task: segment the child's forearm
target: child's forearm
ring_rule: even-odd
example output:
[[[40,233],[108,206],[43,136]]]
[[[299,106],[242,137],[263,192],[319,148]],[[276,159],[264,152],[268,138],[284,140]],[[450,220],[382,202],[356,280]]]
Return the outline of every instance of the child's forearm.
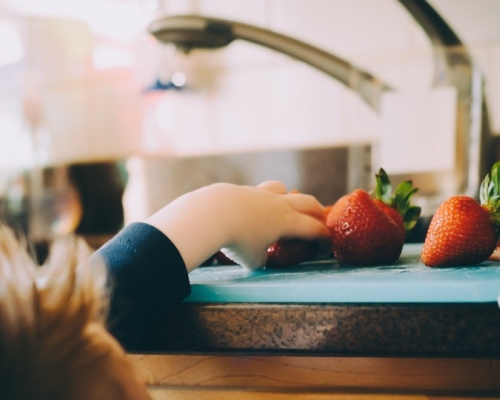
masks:
[[[183,260],[177,249],[165,235],[149,224],[141,223],[133,223],[121,231],[109,242],[98,250],[90,259],[90,263],[105,263],[108,273],[108,285],[111,291],[107,326],[109,330],[127,351],[135,348],[141,340],[144,332],[156,321],[159,316],[175,304],[185,298],[190,292],[189,280]]]
[[[223,214],[227,206],[223,187],[214,190],[214,186],[209,186],[187,194],[178,198],[149,218],[145,222],[155,227],[165,234],[175,245],[181,254],[187,269],[189,273],[222,247],[229,241],[231,225],[230,217]]]

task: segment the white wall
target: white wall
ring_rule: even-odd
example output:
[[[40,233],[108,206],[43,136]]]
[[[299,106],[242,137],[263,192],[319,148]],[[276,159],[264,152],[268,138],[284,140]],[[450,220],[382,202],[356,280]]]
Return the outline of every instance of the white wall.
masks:
[[[236,42],[226,49],[214,52],[196,52],[186,58],[159,44],[143,32],[123,39],[106,37],[104,31],[115,24],[118,32],[125,32],[127,24],[126,16],[134,18],[133,12],[119,13],[109,7],[101,7],[102,12],[77,22],[59,15],[57,20],[31,15],[27,38],[27,59],[29,68],[37,72],[43,127],[51,145],[46,154],[50,162],[112,158],[134,153],[163,154],[198,154],[296,147],[315,147],[376,140],[380,132],[380,118],[355,95],[337,82],[306,66],[275,52],[245,42]],[[161,0],[162,9],[168,13],[199,13],[256,24],[296,37],[341,56],[371,71],[398,88],[410,89],[430,86],[433,68],[426,36],[396,0]],[[486,76],[486,86],[495,131],[500,133],[500,26],[495,19],[500,13],[500,0],[430,0],[469,46]],[[179,69],[187,74],[188,86],[185,92],[168,92],[144,95],[141,89],[159,76],[167,77]],[[98,69],[94,63],[97,48],[132,57],[130,62]],[[137,8],[137,21],[154,17],[154,12]],[[119,6],[129,2],[107,0],[100,3]],[[19,108],[23,101],[18,99],[11,106]],[[0,65],[0,83],[5,75]]]
[[[184,139],[193,135],[193,128],[185,121],[200,120],[204,122],[195,128],[199,146],[194,151],[224,151],[283,147],[337,145],[353,141],[372,141],[379,137],[381,128],[380,118],[350,91],[324,75],[300,63],[252,44],[237,41],[224,50],[209,53],[197,52],[186,58],[172,54],[170,48],[164,50],[166,61],[162,72],[165,76],[178,69],[186,71],[191,88],[189,93],[165,94],[164,113],[167,113],[165,103],[171,101],[170,109],[175,109],[168,126],[156,126],[156,132],[150,131],[150,137],[156,137],[159,144],[161,140],[176,151],[190,151]],[[398,89],[412,90],[432,87],[433,67],[430,43],[425,34],[403,7],[393,0],[200,0],[184,2],[185,9],[180,11],[197,13],[259,25],[303,40],[340,56],[372,72]],[[494,19],[500,11],[500,2],[493,0],[433,0],[433,4],[470,48],[480,69],[485,75],[487,92],[494,130],[500,132],[500,95],[499,72],[500,26]],[[172,3],[165,0],[164,8],[167,13],[177,14],[179,9],[171,8]]]

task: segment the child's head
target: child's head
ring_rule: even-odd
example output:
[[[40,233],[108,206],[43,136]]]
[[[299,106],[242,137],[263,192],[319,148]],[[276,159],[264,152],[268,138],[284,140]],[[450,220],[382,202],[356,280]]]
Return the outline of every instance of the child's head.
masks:
[[[136,377],[133,368],[119,344],[106,331],[103,324],[106,310],[105,269],[86,266],[89,250],[82,240],[70,238],[59,241],[55,244],[45,266],[38,268],[8,228],[0,227],[0,398],[7,400],[15,399],[60,400],[66,399],[79,400],[149,399],[145,387]]]

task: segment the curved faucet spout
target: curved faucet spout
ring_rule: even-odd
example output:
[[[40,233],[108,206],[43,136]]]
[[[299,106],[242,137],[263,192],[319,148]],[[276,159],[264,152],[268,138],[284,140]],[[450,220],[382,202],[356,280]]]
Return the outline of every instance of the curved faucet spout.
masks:
[[[383,92],[390,89],[389,85],[378,79],[368,72],[361,69],[341,58],[304,42],[270,30],[243,23],[197,15],[182,15],[163,18],[155,21],[149,26],[149,32],[162,42],[175,44],[179,48],[187,52],[196,48],[213,49],[226,46],[236,39],[242,39],[278,51],[312,66],[336,79],[360,95],[371,107],[378,110],[380,103],[380,97]]]
[[[457,109],[456,155],[455,176],[457,182],[458,192],[472,196],[478,196],[481,181],[489,171],[494,161],[494,152],[491,143],[492,139],[484,86],[484,80],[468,51],[458,36],[432,6],[424,0],[398,0],[413,17],[425,32],[433,45],[435,66],[434,81],[435,85],[450,85],[456,87],[458,100]]]
[[[493,164],[494,149],[491,145],[492,136],[490,131],[482,77],[469,54],[458,37],[442,17],[424,0],[397,0],[410,13],[427,34],[433,46],[435,59],[435,85],[446,85],[455,87],[457,91],[457,107],[455,164],[453,171],[437,172],[436,179],[421,178],[428,181],[430,187],[427,192],[432,196],[439,192],[441,187],[451,187],[445,184],[453,180],[454,194],[478,195],[480,183]],[[155,21],[149,26],[149,32],[162,42],[172,43],[187,52],[196,48],[214,49],[225,46],[237,39],[242,39],[273,49],[309,64],[339,81],[358,94],[373,108],[379,111],[382,94],[391,89],[390,85],[343,59],[299,40],[262,28],[238,22],[195,15],[167,16]],[[413,174],[415,180],[418,174]]]

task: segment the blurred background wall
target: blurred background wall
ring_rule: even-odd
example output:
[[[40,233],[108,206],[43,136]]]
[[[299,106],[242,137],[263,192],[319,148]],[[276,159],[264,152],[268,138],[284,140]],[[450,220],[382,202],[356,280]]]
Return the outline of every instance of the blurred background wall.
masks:
[[[396,0],[182,0],[0,0],[0,168],[5,178],[13,170],[30,169],[35,163],[43,168],[72,165],[123,162],[123,168],[117,172],[130,179],[126,194],[126,222],[142,218],[180,194],[204,184],[222,180],[254,184],[263,179],[281,178],[289,187],[311,192],[330,203],[360,180],[349,175],[349,168],[370,169],[370,146],[380,140],[382,122],[379,116],[344,86],[310,67],[276,52],[248,43],[236,41],[226,49],[215,51],[197,51],[187,56],[159,43],[146,32],[147,25],[158,16],[185,13],[203,14],[255,24],[295,37],[343,57],[380,77],[397,89],[415,91],[430,87],[433,75],[432,51],[429,41],[421,29]],[[500,2],[495,0],[429,0],[467,45],[485,78],[493,132],[500,133],[500,27],[495,16],[500,15]],[[366,151],[366,155],[349,162],[348,151],[352,146]],[[0,190],[12,190],[12,180],[0,179]],[[421,157],[423,170],[433,157]],[[432,135],[423,137],[432,149]]]

